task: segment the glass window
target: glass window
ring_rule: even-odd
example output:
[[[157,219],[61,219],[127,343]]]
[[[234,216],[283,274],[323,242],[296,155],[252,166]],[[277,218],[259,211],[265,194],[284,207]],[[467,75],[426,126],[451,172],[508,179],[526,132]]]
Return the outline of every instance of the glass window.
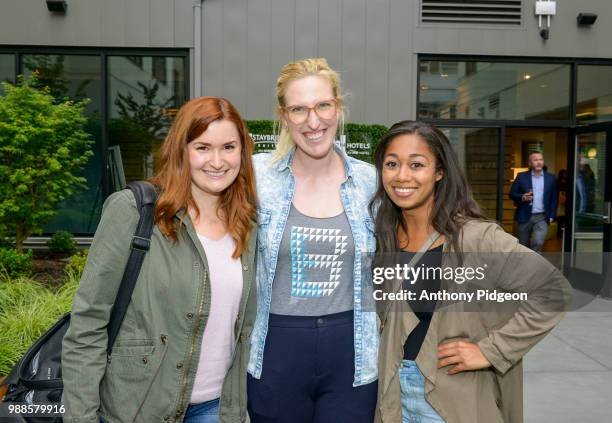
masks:
[[[81,174],[87,179],[87,188],[62,203],[57,214],[43,230],[49,234],[58,230],[66,230],[76,234],[89,234],[94,232],[98,224],[103,200],[101,188],[102,184],[101,129],[100,113],[101,109],[101,84],[100,69],[100,56],[41,54],[27,54],[22,56],[23,71],[26,76],[30,76],[34,71],[38,72],[40,85],[49,87],[51,93],[59,100],[66,98],[74,100],[91,99],[86,109],[87,120],[86,129],[92,136],[94,156],[90,160]]]
[[[577,114],[578,123],[585,124],[608,121],[612,121],[612,66],[590,65],[579,65],[578,70]]]
[[[575,166],[574,211],[573,239],[575,256],[573,265],[577,268],[602,275],[604,269],[603,265],[604,235],[606,228],[604,217],[606,213],[605,204],[606,164],[607,166],[606,132],[598,132],[578,135]]]
[[[8,81],[14,83],[15,73],[15,59],[14,55],[10,54],[0,54],[0,82]],[[2,94],[2,88],[0,85],[0,94]]]
[[[460,163],[464,171],[471,188],[474,198],[487,216],[492,219],[496,219],[497,203],[497,185],[498,177],[497,173],[499,158],[499,132],[497,128],[441,128],[450,141],[457,154]]]
[[[161,145],[173,118],[179,108],[187,99],[185,65],[185,57],[137,56],[113,56],[108,58],[109,92],[109,138],[110,152],[109,167],[111,171],[111,190],[121,189],[124,181],[142,180],[154,175],[156,153]]]
[[[494,119],[517,120],[562,120],[569,119],[570,90],[570,65],[560,64],[511,63],[493,62],[478,62],[423,60],[419,61],[419,114],[419,118],[454,119]]]

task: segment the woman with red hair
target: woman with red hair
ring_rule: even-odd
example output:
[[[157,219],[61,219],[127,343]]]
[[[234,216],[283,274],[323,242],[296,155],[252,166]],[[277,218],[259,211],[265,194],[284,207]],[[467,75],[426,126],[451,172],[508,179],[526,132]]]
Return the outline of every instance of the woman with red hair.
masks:
[[[256,232],[256,202],[254,176],[251,159],[253,145],[241,117],[228,100],[216,97],[202,97],[190,101],[181,108],[160,151],[158,172],[150,181],[159,192],[154,214],[155,222],[149,251],[145,258],[129,305],[111,354],[106,354],[108,338],[106,327],[128,257],[132,238],[139,216],[132,191],[125,190],[112,194],[105,203],[102,218],[95,235],[82,279],[73,304],[71,325],[64,339],[62,361],[64,386],[65,422],[90,422],[241,422],[246,420],[246,370],[249,353],[249,338],[256,311],[253,266]]]

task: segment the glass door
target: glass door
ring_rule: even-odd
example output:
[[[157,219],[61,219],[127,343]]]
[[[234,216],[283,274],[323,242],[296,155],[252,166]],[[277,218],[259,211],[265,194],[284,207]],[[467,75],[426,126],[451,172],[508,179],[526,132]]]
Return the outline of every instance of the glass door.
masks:
[[[440,129],[447,137],[458,156],[459,162],[464,171],[474,198],[488,218],[500,221],[502,220],[502,189],[503,167],[500,169],[500,157],[504,155],[500,152],[501,127],[454,127],[438,125]]]
[[[610,280],[612,265],[610,258],[612,248],[612,213],[611,206],[612,188],[611,184],[612,168],[611,157],[612,125],[597,126],[596,128],[580,128],[573,131],[573,170],[571,190],[571,200],[568,205],[571,210],[570,236],[566,238],[566,250],[569,254],[565,263],[567,273],[575,288],[595,294],[612,297],[612,287]]]

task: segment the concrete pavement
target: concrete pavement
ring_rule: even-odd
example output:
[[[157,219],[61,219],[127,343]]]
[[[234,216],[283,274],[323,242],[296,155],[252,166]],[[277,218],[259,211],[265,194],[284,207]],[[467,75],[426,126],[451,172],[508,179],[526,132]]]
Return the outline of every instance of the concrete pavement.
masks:
[[[553,422],[558,423],[606,423],[612,421],[612,301],[598,298],[589,305],[589,311],[579,311],[569,312],[557,327],[524,357],[524,409],[525,423]]]

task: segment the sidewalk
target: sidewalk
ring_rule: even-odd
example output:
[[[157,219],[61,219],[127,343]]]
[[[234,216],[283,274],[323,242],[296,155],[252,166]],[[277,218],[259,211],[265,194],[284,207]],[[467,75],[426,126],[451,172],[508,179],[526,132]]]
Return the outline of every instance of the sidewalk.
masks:
[[[597,298],[591,306],[598,311],[569,312],[561,323],[543,340],[527,354],[524,360],[524,409],[525,423],[553,422],[558,423],[600,423],[612,421],[612,301]]]

